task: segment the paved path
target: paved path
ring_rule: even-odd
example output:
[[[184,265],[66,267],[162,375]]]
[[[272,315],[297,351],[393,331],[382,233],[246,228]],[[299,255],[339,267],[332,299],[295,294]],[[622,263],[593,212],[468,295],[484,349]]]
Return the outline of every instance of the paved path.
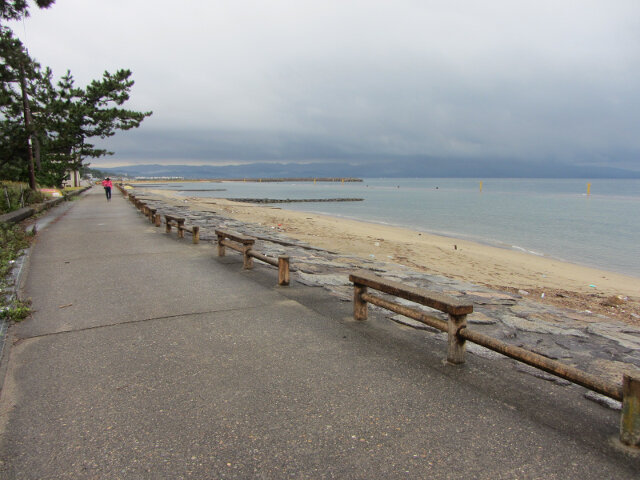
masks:
[[[581,387],[562,387],[515,371],[508,361],[471,356],[464,367],[445,365],[441,340],[373,315],[369,322],[357,323],[351,319],[351,306],[322,290],[295,282],[289,287],[276,287],[277,270],[260,266],[252,271],[241,271],[241,257],[232,253],[219,260],[212,246],[179,240],[150,225],[117,194],[109,204],[97,188],[74,203],[39,234],[30,259],[23,295],[33,298],[33,317],[12,327],[3,362],[5,376],[0,403],[0,478],[180,479],[191,478],[638,478],[640,458],[617,445],[619,414],[585,399]]]

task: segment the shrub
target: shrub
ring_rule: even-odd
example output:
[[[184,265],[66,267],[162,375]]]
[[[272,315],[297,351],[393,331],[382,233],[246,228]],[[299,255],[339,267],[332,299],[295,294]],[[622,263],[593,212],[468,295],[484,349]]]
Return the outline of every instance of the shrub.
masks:
[[[0,214],[7,213],[32,204],[41,202],[45,200],[45,196],[40,192],[29,189],[26,184],[17,182],[0,181]]]

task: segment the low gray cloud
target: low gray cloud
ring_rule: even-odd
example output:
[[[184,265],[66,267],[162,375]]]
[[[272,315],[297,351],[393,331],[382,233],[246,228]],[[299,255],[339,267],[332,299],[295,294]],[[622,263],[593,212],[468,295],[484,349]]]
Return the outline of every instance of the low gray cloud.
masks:
[[[99,76],[104,69],[132,68],[135,80],[132,107],[156,112],[139,130],[111,137],[106,145],[118,153],[103,164],[161,161],[228,163],[252,161],[346,159],[463,158],[484,162],[491,159],[623,167],[640,171],[640,90],[640,4],[635,1],[580,1],[398,2],[368,1],[181,2],[129,0],[63,0],[15,27],[37,58],[60,74],[69,67],[80,83]]]

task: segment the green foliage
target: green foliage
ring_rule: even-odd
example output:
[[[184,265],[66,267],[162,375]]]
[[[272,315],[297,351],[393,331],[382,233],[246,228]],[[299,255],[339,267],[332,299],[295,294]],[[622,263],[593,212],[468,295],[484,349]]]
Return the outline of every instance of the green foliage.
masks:
[[[22,251],[30,245],[31,235],[24,231],[22,225],[9,225],[5,223],[0,223],[0,319],[12,321],[20,321],[27,317],[30,313],[30,301],[21,301],[6,295],[5,291],[9,285],[9,275],[14,265],[16,259],[18,259]]]
[[[84,158],[97,158],[113,153],[106,150],[97,148],[86,140],[93,138],[105,138],[113,135],[119,130],[127,130],[138,127],[143,120],[153,112],[132,111],[119,107],[130,98],[130,90],[134,83],[129,70],[119,70],[114,74],[104,72],[102,79],[93,81],[84,89],[75,86],[73,77],[69,72],[59,81],[42,113],[49,130],[48,140],[44,143],[44,149],[54,163],[63,164],[74,169],[81,168]]]
[[[4,223],[0,223],[0,293],[0,318],[12,321],[19,321],[24,319],[30,314],[29,301],[22,301],[12,298],[4,293],[5,289],[9,286],[8,283],[9,274],[14,266],[15,261],[21,254],[22,250],[29,246],[31,237],[24,230],[20,225],[9,225]]]
[[[40,203],[45,200],[45,195],[40,192],[29,189],[27,184],[15,182],[0,181],[0,214],[4,214],[35,203]]]
[[[28,4],[28,0],[0,0],[0,18],[6,20],[18,20],[23,18],[29,16]],[[35,0],[35,4],[40,8],[47,8],[53,4],[56,0]]]
[[[86,160],[113,154],[105,149],[98,149],[89,141],[93,138],[107,138],[119,131],[138,127],[153,112],[139,112],[123,108],[124,103],[129,100],[133,83],[131,70],[122,69],[112,73],[105,71],[100,79],[91,81],[85,88],[75,85],[73,77],[69,71],[56,83],[49,68],[43,68],[29,55],[24,46],[8,27],[0,25],[0,115],[0,178],[25,181],[29,179],[28,166],[29,151],[28,144],[31,138],[36,166],[35,171],[37,181],[42,185],[59,187],[68,176],[68,171],[80,169]],[[28,3],[24,0],[0,1],[0,18],[21,18],[28,15]],[[53,0],[37,0],[36,5],[44,9],[52,4]],[[29,106],[30,115],[25,114],[25,97]],[[29,120],[29,128],[25,128],[26,116]]]
[[[20,225],[9,225],[5,223],[0,223],[0,279],[4,279],[10,271],[15,261],[19,256],[21,251],[29,246],[30,238]]]
[[[0,300],[0,319],[4,319],[6,321],[20,322],[26,318],[31,314],[31,307],[30,309],[31,301],[29,300],[15,300],[15,301],[6,305],[1,305],[2,302]]]

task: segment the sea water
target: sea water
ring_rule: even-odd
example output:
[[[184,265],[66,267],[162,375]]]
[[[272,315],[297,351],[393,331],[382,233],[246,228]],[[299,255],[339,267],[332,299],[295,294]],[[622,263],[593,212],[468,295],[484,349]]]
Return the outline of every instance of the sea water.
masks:
[[[364,198],[363,202],[307,203],[277,204],[278,207],[405,227],[415,230],[474,241],[494,246],[511,249],[640,277],[640,180],[514,179],[446,179],[420,178],[416,179],[364,179],[362,183],[292,182],[281,183],[265,182],[213,182],[168,184],[164,188],[181,191],[186,196],[230,198],[265,198],[288,199],[328,198]],[[223,187],[226,191],[212,191]]]

